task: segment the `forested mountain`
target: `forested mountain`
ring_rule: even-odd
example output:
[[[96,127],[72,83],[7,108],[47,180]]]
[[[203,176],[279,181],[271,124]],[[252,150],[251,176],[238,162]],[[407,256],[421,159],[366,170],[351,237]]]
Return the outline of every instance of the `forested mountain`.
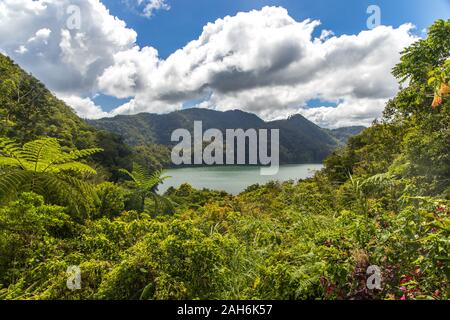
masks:
[[[133,160],[153,168],[161,167],[168,161],[169,155],[168,150],[162,146],[144,145],[133,148],[125,144],[120,136],[108,131],[96,129],[77,116],[73,110],[62,101],[58,99],[37,79],[23,70],[8,57],[0,54],[0,136],[11,138],[20,143],[24,143],[42,137],[48,137],[57,138],[64,148],[82,148],[98,147],[102,148],[104,152],[90,156],[90,161],[97,164],[100,173],[114,180],[117,176],[117,168],[130,168]]]
[[[122,136],[127,143],[131,145],[139,145],[147,143],[155,143],[165,145],[171,145],[171,135],[173,131],[179,128],[183,128],[193,132],[194,121],[203,121],[203,129],[212,128],[222,129],[233,128],[240,128],[244,129],[251,128],[262,128],[266,125],[262,120],[255,115],[241,111],[235,111],[221,112],[205,109],[200,109],[192,108],[165,114],[160,114],[142,113],[135,115],[119,115],[112,118],[105,118],[97,120],[87,120],[90,124],[97,128],[110,131]]]
[[[103,165],[110,176],[119,167],[129,167],[133,150],[124,143],[134,146],[134,159],[143,165],[158,166],[168,165],[169,157],[168,147],[172,145],[170,138],[172,131],[178,128],[185,128],[192,130],[194,120],[202,120],[205,128],[216,128],[224,130],[228,128],[279,128],[281,133],[280,141],[281,163],[319,162],[323,160],[338,144],[332,132],[320,128],[299,115],[286,120],[270,122],[266,123],[255,115],[237,110],[225,112],[220,112],[204,109],[189,109],[161,115],[144,113],[132,116],[121,116],[86,122],[78,117],[65,103],[58,99],[38,80],[24,71],[9,58],[0,54],[0,113],[2,120],[0,124],[0,134],[15,139],[19,142],[26,142],[42,136],[55,137],[62,141],[63,146],[82,148],[98,146],[106,151],[92,157]]]
[[[105,118],[97,120],[91,120],[87,122],[99,129],[111,131],[123,137],[126,142],[131,145],[139,145],[151,143],[168,146],[172,146],[177,143],[171,142],[171,133],[178,128],[188,129],[192,134],[194,121],[202,121],[204,130],[215,127],[223,132],[227,129],[280,129],[280,163],[297,163],[320,162],[338,146],[339,142],[344,140],[350,136],[358,133],[363,129],[359,127],[335,130],[326,130],[319,127],[300,115],[293,116],[288,119],[269,122],[265,122],[256,115],[238,110],[227,111],[223,112],[206,109],[191,108],[166,114],[157,114],[143,113],[135,115],[121,115],[111,118]]]
[[[129,167],[133,150],[127,144],[138,150],[134,158],[144,166],[146,161],[159,166],[168,165],[169,157],[168,147],[174,144],[170,140],[171,132],[178,128],[185,128],[192,131],[194,120],[202,120],[204,128],[231,129],[235,128],[280,129],[280,163],[295,163],[320,162],[334,150],[342,140],[359,132],[361,128],[330,130],[322,129],[300,115],[296,115],[286,120],[266,122],[253,114],[237,110],[222,112],[204,109],[188,109],[160,115],[143,113],[131,116],[124,115],[96,120],[82,120],[65,103],[58,99],[38,80],[24,71],[6,56],[0,54],[0,113],[2,120],[0,124],[0,134],[15,139],[19,142],[26,142],[42,136],[55,137],[62,141],[63,146],[82,148],[97,146],[106,150],[101,155],[92,156],[110,172],[120,167]]]
[[[367,128],[363,126],[351,126],[349,127],[345,127],[334,129],[329,130],[331,135],[332,135],[342,143],[346,143],[350,137],[357,135]]]
[[[40,136],[45,136],[54,137],[60,139],[64,145],[81,147],[90,146],[96,144],[96,137],[97,131],[83,121],[63,102],[59,100],[38,80],[23,70],[8,57],[0,54],[0,134],[4,136],[10,137],[22,142],[30,141]]]
[[[271,183],[251,186],[236,196],[213,190],[196,190],[187,184],[169,190],[161,197],[154,190],[164,178],[159,171],[148,172],[137,163],[128,170],[117,170],[123,175],[115,182],[107,181],[95,167],[99,163],[91,156],[117,152],[123,144],[108,144],[100,149],[93,145],[100,133],[86,126],[32,78],[28,77],[7,58],[1,57],[0,197],[0,299],[126,299],[159,300],[237,299],[260,300],[292,299],[329,300],[337,299],[450,300],[450,21],[437,20],[428,30],[426,39],[420,39],[404,50],[392,73],[404,86],[386,106],[382,118],[333,152],[324,162],[325,168],[308,180]],[[300,137],[312,130],[314,139],[331,139],[303,118],[296,115],[282,123],[290,134]],[[180,116],[199,111],[194,109],[160,117],[180,125],[192,121]],[[78,267],[81,284],[77,290],[68,287],[71,266]],[[242,118],[242,114],[230,111],[227,125]],[[158,147],[141,146],[149,156],[158,152]],[[278,122],[263,124],[255,116],[245,115],[252,118],[253,124],[278,126]],[[298,126],[308,126],[302,134],[295,131]],[[81,145],[89,146],[88,150],[76,150]],[[372,275],[379,279],[368,286]]]

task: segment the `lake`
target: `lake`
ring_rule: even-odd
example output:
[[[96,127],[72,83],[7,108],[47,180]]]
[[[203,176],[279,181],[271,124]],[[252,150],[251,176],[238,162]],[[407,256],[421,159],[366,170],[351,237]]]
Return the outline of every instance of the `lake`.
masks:
[[[187,183],[198,189],[208,188],[214,190],[222,190],[235,195],[243,191],[249,186],[257,183],[262,184],[275,180],[280,181],[297,180],[311,177],[317,171],[323,168],[323,164],[299,164],[295,165],[281,165],[278,174],[273,176],[264,176],[260,175],[260,167],[256,166],[223,166],[195,167],[175,169],[166,169],[163,174],[172,177],[159,186],[159,193],[163,193],[170,187],[179,187],[182,183]]]

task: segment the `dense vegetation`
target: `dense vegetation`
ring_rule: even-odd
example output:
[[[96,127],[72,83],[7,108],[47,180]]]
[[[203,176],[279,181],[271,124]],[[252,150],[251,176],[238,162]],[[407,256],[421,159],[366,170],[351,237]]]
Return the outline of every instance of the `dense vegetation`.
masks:
[[[125,142],[131,145],[142,145],[148,143],[157,144],[161,147],[171,147],[177,143],[171,141],[171,133],[178,128],[184,128],[190,131],[192,136],[194,121],[202,121],[204,130],[214,128],[221,130],[225,136],[225,129],[280,129],[280,164],[314,163],[321,162],[339,145],[345,143],[350,136],[360,133],[365,128],[360,126],[327,130],[319,127],[299,114],[284,120],[265,122],[256,115],[238,110],[222,112],[206,109],[191,108],[162,115],[145,113],[134,115],[120,115],[113,118],[106,118],[98,120],[88,120],[94,127],[112,132],[124,138]]]
[[[405,87],[387,105],[382,119],[355,137],[326,160],[326,168],[307,181],[253,185],[237,196],[209,190],[195,190],[188,185],[168,190],[163,199],[155,194],[155,187],[162,178],[159,173],[145,172],[140,165],[115,172],[117,182],[102,181],[87,164],[95,164],[92,154],[101,150],[76,151],[75,147],[86,148],[63,136],[58,136],[62,149],[54,139],[42,138],[27,144],[26,124],[19,126],[20,110],[7,117],[0,146],[0,197],[4,204],[0,208],[0,297],[6,299],[354,299],[450,299],[450,183],[450,95],[450,20],[436,22],[429,30],[428,38],[417,42],[403,52],[401,61],[392,71]],[[69,265],[78,265],[82,273],[82,288],[71,292],[66,286],[66,271]],[[368,290],[366,270],[369,265],[377,265],[382,271],[381,290]],[[89,192],[89,201],[81,207],[77,206],[77,192]],[[67,183],[60,194],[44,187],[54,183]],[[42,131],[34,134],[55,137],[50,132]],[[2,73],[3,85],[8,81]],[[4,89],[15,84],[14,79]],[[75,187],[75,192],[63,192]],[[22,180],[22,175],[32,179]]]

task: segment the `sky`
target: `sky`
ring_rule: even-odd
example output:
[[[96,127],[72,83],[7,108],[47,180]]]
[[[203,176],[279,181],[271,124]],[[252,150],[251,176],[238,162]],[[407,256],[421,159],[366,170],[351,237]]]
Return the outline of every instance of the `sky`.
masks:
[[[396,94],[399,85],[389,72],[399,60],[401,50],[426,35],[426,29],[435,19],[450,19],[450,0],[409,0],[383,1],[347,0],[293,0],[273,1],[251,0],[0,0],[0,50],[38,78],[83,118],[97,118],[144,112],[164,113],[185,108],[196,107],[220,110],[240,109],[254,113],[266,120],[283,118],[299,113],[321,126],[331,128],[353,125],[367,125],[380,116],[386,102]],[[380,20],[373,19],[372,5],[379,6]]]

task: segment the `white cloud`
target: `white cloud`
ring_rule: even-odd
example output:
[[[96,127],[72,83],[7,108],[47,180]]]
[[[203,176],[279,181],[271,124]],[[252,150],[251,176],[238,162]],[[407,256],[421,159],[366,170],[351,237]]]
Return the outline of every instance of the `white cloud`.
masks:
[[[43,28],[36,31],[36,32],[34,36],[29,39],[28,38],[28,42],[42,41],[43,42],[46,44],[47,44],[47,40],[49,37],[51,33],[51,30],[47,28]]]
[[[201,35],[163,60],[159,58],[157,49],[136,46],[136,32],[126,27],[124,22],[112,16],[98,0],[40,0],[36,1],[16,0],[0,0],[0,49],[34,74],[75,108],[79,114],[89,118],[107,115],[87,97],[100,93],[122,98],[131,97],[130,101],[114,110],[108,115],[144,112],[166,112],[181,108],[184,102],[198,100],[199,106],[220,110],[241,109],[255,113],[266,119],[275,119],[299,112],[321,125],[331,127],[354,124],[368,124],[382,112],[384,102],[396,93],[398,84],[390,74],[391,69],[399,60],[399,51],[417,39],[410,34],[411,25],[406,24],[397,28],[382,26],[354,35],[335,36],[331,30],[322,30],[320,38],[314,38],[313,33],[320,25],[319,21],[295,21],[284,8],[268,7],[225,17],[205,26]],[[80,5],[83,22],[79,30],[67,29],[65,10],[69,4]],[[141,9],[148,7],[150,14],[156,9],[167,9],[165,1],[136,0]],[[309,109],[303,107],[312,99],[337,102],[337,108],[324,107]],[[12,35],[11,29],[18,31]]]
[[[401,50],[416,39],[409,32],[413,25],[405,24],[398,28],[383,26],[354,35],[333,36],[332,31],[324,30],[319,38],[312,38],[313,31],[320,25],[318,21],[307,20],[298,22],[291,18],[285,9],[276,7],[266,7],[261,10],[242,13],[232,17],[228,16],[205,26],[200,37],[174,53],[165,60],[156,61],[155,52],[149,58],[147,52],[135,49],[132,54],[122,56],[99,78],[100,86],[105,92],[120,97],[131,94],[136,87],[134,83],[139,83],[139,88],[135,93],[133,104],[122,105],[116,112],[134,113],[155,110],[155,105],[180,105],[187,100],[203,100],[199,106],[220,110],[241,109],[255,113],[266,119],[274,119],[298,112],[311,99],[340,102],[335,111],[325,108],[313,109],[304,114],[325,126],[335,126],[331,117],[343,114],[342,109],[349,110],[348,123],[366,124],[381,113],[380,105],[396,93],[399,84],[389,72],[399,60]],[[139,72],[137,67],[143,61],[148,61],[146,72]],[[343,123],[342,119],[336,118],[335,123]],[[104,79],[114,79],[111,84]],[[119,73],[126,76],[118,77]]]
[[[103,4],[98,0],[0,0],[0,45],[1,49],[23,67],[35,75],[54,91],[67,95],[89,95],[96,90],[96,79],[114,60],[114,55],[118,52],[132,48],[135,44],[137,34],[134,30],[127,28],[124,22],[112,16]],[[80,9],[81,19],[80,29],[69,30],[68,23],[70,15],[67,11],[68,7],[76,5]]]
[[[146,89],[146,83],[142,83],[150,73],[157,68],[159,63],[158,52],[153,48],[149,47],[145,47],[141,49],[137,46],[135,46],[128,50],[119,52],[114,55],[114,65],[107,68],[104,72],[98,79],[99,88],[105,93],[120,98],[125,98],[134,96],[141,91]]]
[[[136,98],[132,99],[128,102],[110,112],[108,116],[113,116],[121,114],[135,114],[143,112],[141,106],[136,102],[139,100],[144,100],[141,98],[141,94],[137,94]],[[145,108],[145,112],[156,113],[165,113],[181,109],[183,103],[169,104],[165,103],[167,102],[161,101],[149,101]]]
[[[140,4],[144,4],[143,15],[147,17],[149,17],[153,16],[154,11],[161,10],[170,10],[170,6],[164,1],[166,0],[138,0]]]
[[[28,50],[24,45],[20,45],[19,48],[14,51],[15,52],[19,54],[25,54]]]
[[[320,34],[319,40],[324,41],[331,37],[335,35],[333,31],[324,29],[324,30],[321,31],[321,36]]]
[[[163,10],[167,11],[171,9],[170,5],[167,2],[167,0],[122,0],[123,3],[128,6],[131,10],[140,15],[144,17],[149,18],[153,17],[156,11]]]
[[[370,126],[374,119],[380,116],[385,106],[386,100],[384,99],[349,99],[333,107],[323,107],[304,109],[300,109],[299,113],[320,126],[330,128],[336,128],[348,126],[359,125]]]
[[[77,113],[81,118],[97,119],[110,116],[109,114],[103,111],[100,106],[95,105],[95,103],[89,98],[81,98],[77,96],[65,96],[59,95],[63,101],[72,107]]]

